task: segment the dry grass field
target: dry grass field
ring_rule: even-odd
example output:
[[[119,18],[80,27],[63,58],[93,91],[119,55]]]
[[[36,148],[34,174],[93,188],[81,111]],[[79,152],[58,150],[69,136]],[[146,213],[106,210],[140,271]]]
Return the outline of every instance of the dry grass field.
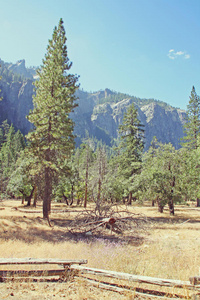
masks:
[[[136,214],[142,213],[146,217],[147,223],[141,228],[137,228],[132,232],[128,232],[121,236],[106,229],[97,235],[83,236],[70,233],[68,227],[69,221],[76,218],[78,212],[84,208],[71,207],[56,203],[52,205],[51,221],[53,226],[49,227],[46,221],[42,220],[42,207],[40,203],[37,208],[23,206],[19,200],[5,200],[0,202],[0,258],[23,258],[28,257],[37,258],[82,259],[88,259],[87,266],[97,268],[148,276],[184,280],[188,281],[190,276],[199,275],[200,261],[199,251],[200,247],[200,209],[193,205],[185,206],[176,206],[175,211],[175,216],[169,216],[167,208],[163,214],[158,213],[157,208],[149,205],[142,206],[136,205],[129,209]],[[134,299],[134,293],[120,294],[95,288],[87,283],[81,278],[76,278],[67,281],[55,280],[40,281],[36,282],[31,278],[27,280],[10,280],[0,283],[0,299],[126,299]],[[189,291],[185,290],[181,293],[189,296]],[[137,287],[142,285],[134,283]],[[166,289],[160,288],[161,292]]]

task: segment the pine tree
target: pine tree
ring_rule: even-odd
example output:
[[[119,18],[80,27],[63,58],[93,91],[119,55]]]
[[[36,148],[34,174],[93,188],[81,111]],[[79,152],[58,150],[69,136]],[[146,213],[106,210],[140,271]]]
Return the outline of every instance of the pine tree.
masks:
[[[137,174],[141,167],[143,149],[144,147],[144,131],[143,126],[138,118],[137,110],[133,102],[130,106],[125,114],[124,113],[123,124],[119,128],[119,132],[121,135],[121,141],[119,147],[119,163],[118,161],[119,167],[119,173],[122,178],[124,182],[124,186],[126,187],[127,192],[129,192],[129,199],[128,203],[131,204],[132,198],[132,192],[130,188],[130,185],[133,180],[134,175]]]
[[[53,177],[55,173],[63,172],[66,166],[66,160],[69,158],[74,147],[73,123],[69,115],[76,105],[75,102],[76,99],[75,92],[78,87],[77,81],[79,77],[69,73],[72,64],[69,60],[67,52],[65,29],[64,28],[62,19],[60,19],[58,27],[55,27],[52,37],[48,44],[47,51],[42,67],[38,70],[39,79],[35,82],[36,94],[33,100],[34,108],[28,117],[29,121],[34,124],[35,130],[28,135],[28,139],[31,143],[31,147],[30,150],[36,158],[41,167],[41,169],[44,173],[44,178],[45,184],[43,202],[43,217],[48,219],[51,208],[51,200]]]
[[[198,95],[196,93],[194,85],[192,88],[189,104],[188,103],[186,114],[187,114],[186,121],[184,128],[185,136],[182,140],[182,145],[187,148],[191,150],[192,149],[197,149],[198,147],[198,138],[200,131],[200,99]]]

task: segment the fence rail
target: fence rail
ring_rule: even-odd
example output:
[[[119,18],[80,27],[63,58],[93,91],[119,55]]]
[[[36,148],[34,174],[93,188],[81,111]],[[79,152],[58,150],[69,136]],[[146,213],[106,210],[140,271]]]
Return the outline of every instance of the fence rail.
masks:
[[[75,271],[79,271],[79,276],[84,276],[85,280],[93,285],[103,289],[109,290],[121,293],[123,292],[132,291],[136,295],[141,296],[141,294],[143,298],[154,299],[188,299],[188,292],[187,295],[183,295],[180,291],[180,289],[184,290],[184,294],[186,291],[190,291],[192,299],[199,300],[200,298],[199,294],[200,290],[200,285],[198,285],[200,277],[191,277],[189,281],[185,281],[170,279],[165,279],[146,276],[135,275],[126,273],[112,271],[86,267],[83,266],[71,265],[70,269]],[[129,282],[136,282],[142,284],[147,284],[171,288],[175,288],[179,289],[179,293],[175,293],[175,291],[171,292],[163,292],[159,290],[154,289],[140,288],[137,287],[133,288],[121,285],[111,283],[100,280],[92,279],[85,276],[85,274],[94,275],[104,277],[113,278],[121,280],[125,280]]]
[[[44,276],[42,277],[51,276],[63,276],[67,277],[69,275],[81,277],[90,284],[99,288],[121,293],[132,292],[140,297],[151,299],[188,299],[188,292],[187,296],[180,293],[180,289],[190,291],[190,295],[193,292],[192,299],[200,299],[200,277],[196,276],[190,277],[189,281],[185,281],[170,279],[165,279],[153,277],[136,275],[125,273],[99,269],[83,266],[83,264],[87,264],[87,260],[82,259],[80,260],[45,259],[21,258],[11,258],[13,259],[0,258],[0,266],[25,265],[53,265],[62,266],[62,268],[56,269],[41,270],[35,267],[35,270],[0,270],[0,281],[4,281],[4,278],[13,277],[20,277],[33,276],[37,277]],[[106,282],[101,279],[105,277],[132,282],[136,282],[140,284],[148,284],[162,287],[173,288],[177,288],[179,292],[178,293],[172,292],[168,292],[156,290],[156,288],[147,289],[140,286],[134,287],[122,284]],[[90,278],[90,275],[95,275],[95,278]]]

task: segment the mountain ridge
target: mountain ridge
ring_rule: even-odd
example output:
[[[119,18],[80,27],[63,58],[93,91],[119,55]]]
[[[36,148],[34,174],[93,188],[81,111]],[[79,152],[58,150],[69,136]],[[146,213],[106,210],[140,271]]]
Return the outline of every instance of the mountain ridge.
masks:
[[[180,140],[183,136],[183,126],[186,114],[184,110],[173,107],[165,102],[153,99],[141,99],[137,97],[113,91],[107,88],[106,89],[91,93],[79,89],[77,92],[78,101],[77,99],[78,106],[71,115],[75,125],[74,132],[77,137],[76,141],[78,145],[88,136],[101,140],[110,146],[114,140],[119,138],[118,127],[122,122],[124,113],[130,104],[134,103],[138,110],[138,115],[141,122],[144,126],[145,132],[145,151],[149,148],[152,139],[155,135],[159,141],[165,143],[172,143],[177,150],[180,146]],[[27,134],[32,127],[26,118],[29,112],[33,107],[32,99],[33,93],[33,83],[36,72],[36,68],[25,68],[25,60],[21,60],[14,64],[3,62],[4,72],[0,73],[3,77],[0,83],[1,95],[3,99],[0,103],[0,124],[6,119],[24,134]],[[20,76],[18,80],[14,81],[16,74]],[[5,74],[11,74],[10,77],[3,75]]]

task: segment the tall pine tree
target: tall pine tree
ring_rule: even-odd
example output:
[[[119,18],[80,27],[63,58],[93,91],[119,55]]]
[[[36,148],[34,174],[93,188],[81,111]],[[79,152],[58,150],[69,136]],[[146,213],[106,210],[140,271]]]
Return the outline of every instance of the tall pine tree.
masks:
[[[200,99],[195,90],[195,88],[193,85],[192,89],[189,102],[186,113],[187,114],[185,126],[184,124],[184,131],[185,135],[183,139],[182,140],[182,145],[190,150],[199,148],[198,147],[198,138],[200,131]]]
[[[79,77],[69,73],[72,64],[69,60],[67,51],[65,30],[63,24],[63,20],[60,19],[58,27],[55,27],[52,38],[49,42],[46,55],[42,65],[38,72],[39,78],[35,83],[36,90],[36,94],[33,100],[34,108],[28,117],[29,121],[34,124],[35,130],[28,134],[27,138],[31,143],[30,151],[37,159],[38,164],[40,164],[44,177],[45,187],[44,185],[43,208],[43,217],[49,220],[49,214],[51,210],[51,201],[53,178],[54,175],[64,171],[66,166],[66,161],[69,158],[74,147],[73,123],[69,115],[76,105],[75,102],[76,98],[75,93],[78,87],[77,81]]]
[[[133,102],[130,106],[124,116],[122,126],[121,124],[119,128],[119,132],[121,135],[121,141],[119,147],[119,166],[118,170],[121,177],[123,181],[123,184],[127,192],[129,192],[129,197],[128,204],[131,204],[132,199],[132,195],[131,184],[134,178],[134,175],[138,174],[141,167],[143,149],[144,147],[144,131],[143,126],[138,118],[137,110]]]

